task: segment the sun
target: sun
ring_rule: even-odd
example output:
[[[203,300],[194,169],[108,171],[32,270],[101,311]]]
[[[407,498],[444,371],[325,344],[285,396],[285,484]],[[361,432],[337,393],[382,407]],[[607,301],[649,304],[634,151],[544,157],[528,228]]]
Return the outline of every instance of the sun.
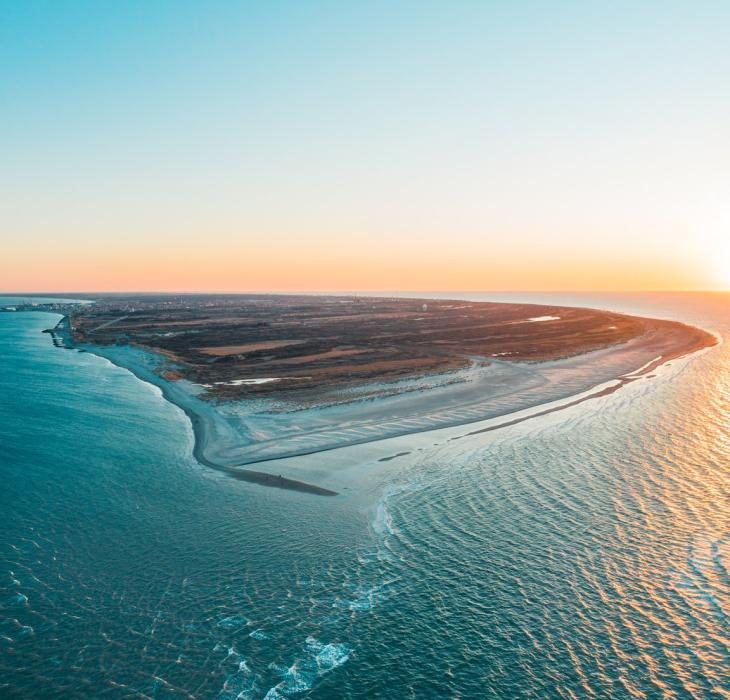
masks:
[[[713,280],[719,288],[730,290],[730,242],[726,243],[722,242],[713,253],[712,268],[713,266]]]

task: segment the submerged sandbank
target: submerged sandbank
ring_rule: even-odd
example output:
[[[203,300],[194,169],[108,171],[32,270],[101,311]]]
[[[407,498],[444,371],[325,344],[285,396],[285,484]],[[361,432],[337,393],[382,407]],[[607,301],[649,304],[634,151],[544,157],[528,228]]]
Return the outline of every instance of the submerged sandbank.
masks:
[[[610,393],[666,362],[716,344],[716,337],[700,329],[675,322],[655,322],[644,334],[622,344],[563,359],[539,363],[522,363],[489,357],[489,365],[476,364],[455,374],[449,382],[377,398],[351,400],[335,405],[286,411],[268,402],[216,402],[199,399],[200,387],[185,381],[169,381],[160,375],[170,361],[141,348],[127,345],[103,346],[88,344],[79,346],[133,372],[137,377],[158,387],[166,399],[183,410],[191,421],[194,433],[194,457],[201,463],[240,479],[263,485],[333,496],[335,491],[274,473],[243,468],[248,465],[290,458],[437,429],[468,424],[504,416],[579,395],[612,381],[618,383],[568,403],[564,407]]]

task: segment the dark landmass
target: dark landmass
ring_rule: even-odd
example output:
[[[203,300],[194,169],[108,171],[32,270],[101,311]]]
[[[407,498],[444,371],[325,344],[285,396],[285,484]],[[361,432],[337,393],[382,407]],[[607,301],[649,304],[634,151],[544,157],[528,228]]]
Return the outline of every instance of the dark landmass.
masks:
[[[189,415],[195,436],[193,452],[197,460],[234,478],[272,487],[330,496],[336,491],[282,475],[243,469],[245,465],[320,452],[438,428],[472,423],[572,396],[572,401],[467,433],[471,435],[497,429],[607,395],[640,378],[649,377],[662,364],[717,343],[717,338],[701,329],[676,322],[635,317],[606,311],[542,305],[383,298],[285,295],[83,295],[94,303],[26,301],[0,311],[52,311],[63,315],[55,327],[47,329],[55,347],[88,350],[105,357],[160,388],[165,397]],[[250,401],[242,414],[222,415],[225,406],[199,399]],[[576,398],[581,392],[613,378],[616,383]],[[405,450],[379,459],[383,463],[410,453]],[[186,381],[203,386],[204,394]],[[136,352],[127,345],[154,353]],[[444,374],[469,367],[467,372]]]
[[[282,476],[254,470],[237,468],[222,468],[216,465],[209,465],[235,479],[264,486],[284,489],[325,496],[335,496],[339,495],[337,492],[320,486]]]
[[[383,457],[378,460],[380,462],[387,462],[397,458],[411,454],[411,452],[409,451],[404,451],[391,455],[392,456]]]
[[[71,314],[71,338],[74,343],[139,345],[168,358],[163,376],[172,381],[183,378],[206,387],[208,397],[221,399],[280,398],[305,404],[316,401],[323,392],[376,382],[419,377],[464,368],[477,358],[484,362],[492,358],[513,361],[541,361],[557,359],[620,343],[652,331],[681,328],[689,347],[711,344],[706,332],[677,323],[634,317],[613,312],[555,306],[438,300],[297,295],[118,295],[95,299],[95,303],[76,307]]]

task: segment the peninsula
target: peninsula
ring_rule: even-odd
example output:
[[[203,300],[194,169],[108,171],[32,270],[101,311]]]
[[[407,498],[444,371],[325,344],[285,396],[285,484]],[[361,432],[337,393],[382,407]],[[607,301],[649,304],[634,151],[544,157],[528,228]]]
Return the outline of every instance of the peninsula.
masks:
[[[560,306],[349,296],[277,295],[83,295],[93,302],[71,307],[55,332],[56,342],[101,355],[161,388],[165,397],[186,411],[195,431],[195,456],[201,462],[237,477],[268,485],[331,494],[330,490],[271,473],[248,470],[240,467],[444,427],[474,423],[580,394],[610,381],[621,387],[666,362],[715,344],[715,337],[701,329],[673,321],[642,318],[608,311]]]

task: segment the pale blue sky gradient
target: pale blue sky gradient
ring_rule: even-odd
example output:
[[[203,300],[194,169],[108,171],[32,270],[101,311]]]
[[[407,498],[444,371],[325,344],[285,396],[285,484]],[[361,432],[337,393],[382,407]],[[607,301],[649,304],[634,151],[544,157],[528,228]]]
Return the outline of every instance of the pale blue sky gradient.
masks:
[[[0,225],[6,252],[0,262],[1,289],[84,289],[143,285],[147,288],[415,288],[715,288],[730,285],[730,2],[323,3],[319,2],[5,2],[0,3]],[[50,271],[60,262],[76,279],[54,278]]]

